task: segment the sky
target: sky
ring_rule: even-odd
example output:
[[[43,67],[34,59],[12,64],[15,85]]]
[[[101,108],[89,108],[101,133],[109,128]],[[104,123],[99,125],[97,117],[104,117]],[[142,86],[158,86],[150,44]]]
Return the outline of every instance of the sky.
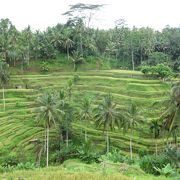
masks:
[[[20,30],[21,30],[29,25],[31,26],[33,30],[45,30],[49,26],[53,26],[59,23],[65,23],[67,19],[62,14],[68,10],[70,5],[78,3],[99,4],[106,4],[106,6],[95,14],[91,26],[106,29],[114,27],[115,23],[114,24],[115,20],[120,19],[125,19],[127,24],[130,28],[134,26],[138,27],[150,27],[156,30],[162,30],[166,25],[170,25],[172,27],[180,27],[180,10],[179,12],[180,4],[180,0],[0,0],[0,19],[5,18],[9,18],[14,25]]]

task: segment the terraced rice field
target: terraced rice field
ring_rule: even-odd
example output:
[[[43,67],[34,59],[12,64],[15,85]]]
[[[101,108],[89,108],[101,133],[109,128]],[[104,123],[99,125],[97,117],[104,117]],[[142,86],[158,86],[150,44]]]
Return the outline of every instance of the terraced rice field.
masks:
[[[80,80],[73,87],[73,98],[76,102],[80,102],[83,96],[87,95],[94,98],[94,106],[101,100],[103,95],[109,92],[111,92],[117,104],[122,107],[128,107],[130,100],[134,101],[139,107],[147,123],[142,124],[139,128],[137,128],[133,138],[133,149],[136,154],[139,148],[144,148],[150,151],[154,151],[154,141],[152,137],[148,135],[147,131],[149,131],[148,122],[153,118],[157,118],[161,112],[160,108],[153,110],[152,107],[153,102],[166,98],[166,93],[169,89],[169,85],[159,80],[150,80],[146,78],[139,72],[112,70],[109,71],[105,70],[103,71],[88,71],[75,73],[80,76]],[[23,75],[19,76],[17,75],[12,77],[10,86],[5,90],[6,104],[6,111],[3,110],[3,102],[0,98],[0,151],[2,154],[5,149],[11,150],[15,149],[19,146],[23,147],[27,150],[33,149],[33,145],[29,143],[29,140],[36,138],[44,138],[44,131],[42,127],[37,127],[35,120],[36,118],[34,110],[36,105],[35,102],[36,98],[45,90],[50,89],[54,89],[59,90],[66,85],[67,81],[68,80],[73,77],[74,73],[70,72],[61,72],[45,75],[41,74],[35,75]],[[81,135],[81,129],[86,128],[89,137],[100,149],[105,147],[103,131],[100,129],[96,129],[92,123],[85,125],[85,127],[78,121],[73,123],[73,133],[78,136]],[[122,150],[123,153],[128,153],[129,149],[129,134],[124,134],[121,130],[116,130],[110,133],[110,138],[111,146],[118,147]],[[164,145],[164,140],[159,138],[158,143],[159,151]],[[28,89],[24,89],[26,88],[22,81],[26,81],[28,85]],[[20,89],[15,89],[19,85],[23,87]],[[52,128],[51,133],[51,137],[55,131],[54,131]],[[2,89],[0,92],[2,95]]]

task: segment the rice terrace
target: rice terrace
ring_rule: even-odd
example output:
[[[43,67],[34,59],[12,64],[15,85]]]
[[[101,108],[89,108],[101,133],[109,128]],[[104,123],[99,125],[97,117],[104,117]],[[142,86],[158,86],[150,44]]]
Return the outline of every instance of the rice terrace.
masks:
[[[68,4],[68,8],[63,11],[62,16],[66,19],[66,23],[58,23],[43,30],[35,30],[29,25],[21,30],[15,26],[11,20],[0,15],[0,134],[0,180],[80,180],[155,180],[166,180],[180,179],[180,56],[180,27],[165,26],[162,30],[158,30],[148,27],[129,27],[124,19],[117,19],[111,28],[101,28],[92,26],[95,18],[108,5],[99,0],[99,4],[72,3]]]

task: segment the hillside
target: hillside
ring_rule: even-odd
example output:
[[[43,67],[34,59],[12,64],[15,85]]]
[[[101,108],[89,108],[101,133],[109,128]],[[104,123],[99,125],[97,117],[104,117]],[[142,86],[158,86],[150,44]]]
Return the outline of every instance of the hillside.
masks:
[[[87,95],[94,98],[94,104],[100,101],[102,96],[107,93],[111,92],[117,104],[122,107],[127,107],[130,100],[134,101],[139,107],[147,123],[140,126],[135,133],[133,140],[133,151],[137,154],[139,147],[143,148],[151,152],[154,151],[153,137],[147,135],[148,128],[147,125],[150,119],[159,117],[159,109],[151,110],[152,103],[166,97],[165,93],[170,89],[168,85],[159,80],[151,80],[144,78],[140,72],[132,71],[108,70],[94,71],[78,72],[80,79],[73,87],[73,100],[80,102],[83,96]],[[60,90],[66,84],[68,79],[72,78],[74,74],[73,72],[59,72],[59,73],[27,75],[16,75],[12,76],[10,86],[5,90],[6,104],[6,111],[3,110],[3,105],[1,99],[0,120],[0,153],[4,155],[16,150],[18,151],[19,148],[25,152],[32,152],[33,145],[28,142],[35,138],[43,139],[44,135],[44,128],[37,127],[35,122],[36,116],[34,111],[36,98],[45,90],[52,89]],[[85,126],[89,138],[93,140],[94,144],[101,149],[105,147],[104,136],[102,130],[96,129],[92,123],[84,125],[79,121],[73,123],[73,134],[79,136],[81,133],[81,129]],[[129,152],[129,136],[121,131],[117,130],[110,133],[111,146],[120,148],[124,154]],[[159,138],[158,143],[159,148],[162,148],[164,141]],[[51,135],[53,137],[54,130],[52,130]],[[26,84],[28,89],[24,89]]]

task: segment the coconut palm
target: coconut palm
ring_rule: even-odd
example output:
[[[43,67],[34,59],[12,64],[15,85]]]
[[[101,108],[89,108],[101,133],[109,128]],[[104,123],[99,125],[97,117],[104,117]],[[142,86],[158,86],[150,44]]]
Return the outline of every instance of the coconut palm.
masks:
[[[61,118],[62,118],[62,122],[60,119],[59,124],[60,130],[62,127],[65,128],[66,134],[66,147],[70,146],[68,145],[69,139],[69,131],[71,127],[71,124],[74,118],[73,108],[67,101],[65,94],[65,92],[62,88],[59,93],[58,99],[59,109],[63,112]],[[69,97],[68,93],[67,94]],[[71,92],[70,95],[71,97]]]
[[[79,64],[82,64],[84,60],[84,59],[81,53],[78,52],[80,51],[73,51],[72,54],[71,59],[73,63],[74,71],[78,70],[77,69],[77,65]]]
[[[141,118],[140,112],[136,105],[135,104],[131,102],[130,105],[125,114],[123,117],[124,119],[122,121],[122,125],[121,125],[126,133],[129,129],[130,131],[130,156],[132,160],[133,153],[132,150],[133,152],[132,145],[132,139],[134,128],[138,125],[141,120],[142,122],[142,116]]]
[[[164,120],[164,124],[163,128],[168,131],[171,132],[174,125],[174,128],[176,125],[179,129],[180,127],[180,82],[176,82],[178,83],[173,84],[170,94],[169,98],[161,102],[165,107],[166,108],[164,112],[160,118]]]
[[[9,81],[10,79],[10,77],[8,71],[8,64],[4,61],[0,61],[0,82],[3,92],[3,103],[4,111],[6,107],[5,98],[5,90],[4,92],[5,87]]]
[[[161,128],[162,127],[160,123],[159,124],[159,120],[155,119],[153,119],[150,124],[150,129],[153,134],[154,134],[155,142],[156,151],[155,152],[157,157],[158,150],[157,143],[157,138],[159,137]]]
[[[107,154],[109,151],[109,131],[115,129],[116,125],[118,127],[120,127],[119,111],[118,110],[116,103],[114,103],[113,98],[111,94],[109,94],[105,96],[101,104],[96,109],[95,117],[97,126],[99,127],[103,127],[103,131],[107,132],[106,133],[106,142]]]
[[[83,123],[84,121],[84,124],[92,119],[92,110],[91,103],[91,99],[87,97],[85,97],[82,102],[81,107],[80,116]],[[84,135],[85,139],[85,142],[87,142],[87,132],[85,128],[84,133],[85,131],[85,137]]]
[[[66,131],[66,146],[68,149],[69,143],[69,132],[71,128],[71,124],[74,119],[74,110],[72,106],[70,104],[66,103],[64,106],[64,115],[62,116],[63,122],[62,120],[62,124]]]
[[[67,31],[65,34],[64,41],[64,47],[66,48],[67,54],[67,58],[69,61],[69,51],[71,47],[72,49],[72,47],[74,43],[74,42],[70,37],[70,32]]]
[[[66,96],[68,97],[69,103],[71,101],[72,93],[72,88],[73,84],[72,80],[69,80],[67,83],[65,90],[66,92]]]
[[[45,129],[46,133],[46,141],[45,139],[46,145],[46,165],[48,168],[49,156],[49,131],[51,127],[55,124],[58,118],[59,113],[62,113],[62,111],[58,109],[58,99],[56,94],[54,93],[46,92],[41,96],[37,98],[37,104],[38,108],[36,109],[37,113],[37,117],[38,121],[40,121],[43,125]]]

